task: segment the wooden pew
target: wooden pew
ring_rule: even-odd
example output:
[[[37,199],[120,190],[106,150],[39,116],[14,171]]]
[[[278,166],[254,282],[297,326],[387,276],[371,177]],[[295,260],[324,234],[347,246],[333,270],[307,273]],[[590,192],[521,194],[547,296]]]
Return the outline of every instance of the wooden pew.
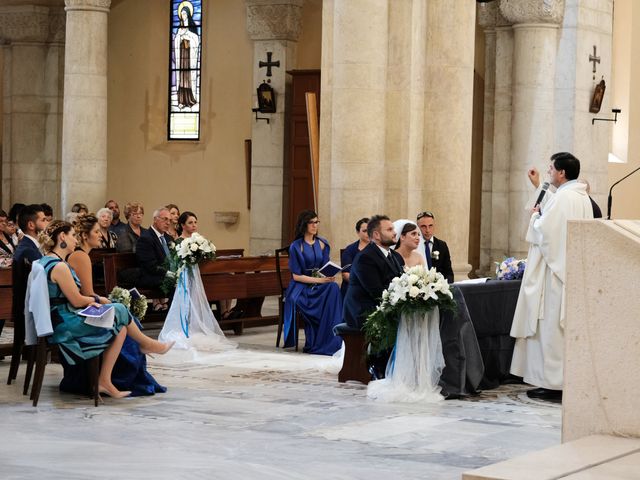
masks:
[[[254,308],[246,312],[242,318],[232,319],[218,319],[221,327],[227,329],[232,328],[237,334],[241,334],[244,326],[252,326],[265,325],[276,323],[279,315],[263,316],[260,311],[265,296],[280,296],[281,292],[276,271],[275,257],[251,257],[227,258],[243,252],[240,248],[233,250],[218,250],[218,259],[200,264],[200,271],[207,299],[211,303],[222,300],[243,299],[256,299],[252,304]],[[105,273],[105,290],[110,292],[118,283],[117,278],[117,272],[123,269],[137,267],[135,255],[130,253],[104,255]],[[281,261],[281,270],[286,287],[291,277],[288,267],[288,259],[284,257]],[[154,290],[138,288],[140,292],[148,298],[158,298],[164,296],[159,290]]]
[[[12,321],[12,306],[13,302],[12,299],[13,295],[12,282],[12,269],[0,269],[0,319],[5,321],[5,326]],[[0,356],[11,355],[12,344],[8,344],[4,345],[0,345]]]

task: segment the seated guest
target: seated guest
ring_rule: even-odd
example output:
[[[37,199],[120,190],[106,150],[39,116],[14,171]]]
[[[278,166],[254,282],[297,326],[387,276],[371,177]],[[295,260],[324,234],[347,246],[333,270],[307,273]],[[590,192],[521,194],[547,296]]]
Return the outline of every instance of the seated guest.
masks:
[[[121,253],[128,252],[135,252],[137,242],[140,236],[146,229],[141,226],[142,221],[144,217],[144,208],[142,204],[137,202],[126,203],[124,211],[125,217],[128,221],[121,233],[118,233],[118,240],[116,244],[117,251]]]
[[[152,395],[158,392],[164,393],[167,389],[158,384],[155,380],[146,370],[146,358],[140,349],[140,345],[128,335],[125,340],[115,365],[112,375],[112,382],[120,390],[129,390],[134,395]],[[67,256],[66,260],[70,267],[75,271],[80,282],[80,293],[85,296],[96,298],[97,296],[93,288],[92,265],[89,255],[92,249],[101,247],[103,236],[102,227],[98,219],[92,214],[79,216],[74,228],[78,242],[76,249]],[[84,369],[69,365],[65,365],[65,377],[61,384],[61,390],[76,393],[82,393],[87,391],[86,376]],[[132,317],[138,329],[142,329],[137,319]],[[110,302],[105,298],[99,297],[102,304]]]
[[[181,239],[190,238],[193,233],[197,232],[198,227],[197,226],[198,221],[197,217],[194,213],[189,211],[184,211],[179,217],[177,224],[176,230],[179,236],[178,238]]]
[[[14,243],[11,232],[8,225],[8,216],[5,211],[0,209],[0,258],[11,259],[14,253],[16,245]],[[7,265],[2,266],[10,266],[10,260]]]
[[[327,240],[317,235],[319,221],[316,212],[305,210],[298,217],[295,232],[295,239],[289,247],[289,267],[293,278],[286,291],[284,318],[284,329],[285,347],[294,346],[297,333],[294,324],[296,313],[300,312],[304,318],[305,338],[304,352],[317,354],[332,355],[341,347],[341,339],[333,335],[333,327],[341,322],[342,302],[339,286],[335,282],[335,277],[322,277],[316,275],[317,269],[321,268],[330,258],[330,247]]]
[[[127,397],[131,392],[118,390],[112,382],[111,374],[126,336],[130,335],[140,346],[143,353],[166,353],[173,344],[164,344],[145,336],[140,330],[135,322],[131,322],[127,309],[121,304],[113,304],[115,311],[115,318],[112,328],[100,328],[86,324],[83,317],[77,314],[77,310],[92,305],[98,307],[109,300],[96,296],[86,296],[81,293],[79,280],[74,271],[63,259],[73,252],[77,244],[73,228],[69,223],[62,221],[53,221],[41,235],[44,250],[47,254],[39,261],[47,274],[51,311],[51,318],[54,331],[49,339],[50,343],[58,345],[64,361],[72,365],[95,357],[104,352],[99,375],[99,391],[115,398]]]
[[[21,209],[25,207],[26,204],[18,203],[13,204],[8,213],[8,220],[15,223],[19,225],[18,218]],[[22,239],[23,233],[19,227],[16,233],[19,241]]]
[[[157,288],[162,284],[163,280],[167,273],[167,265],[165,265],[165,259],[169,253],[169,246],[174,242],[166,233],[168,229],[171,218],[168,209],[163,207],[155,211],[153,215],[153,223],[151,227],[141,233],[136,245],[136,256],[138,264],[141,270],[141,275],[139,281],[140,286],[151,288]]]
[[[421,233],[417,225],[411,221],[402,219],[394,222],[394,229],[398,236],[398,240],[395,246],[395,251],[402,256],[406,267],[411,267],[419,265],[427,266],[425,257],[417,250],[421,241]]]
[[[45,215],[45,217],[47,221],[47,223],[50,223],[53,219],[53,210],[51,206],[45,203],[42,203],[41,206]]]
[[[89,213],[89,211],[86,205],[82,203],[76,203],[72,206],[71,211],[73,213],[81,214],[85,214]]]
[[[359,239],[353,243],[348,245],[341,253],[341,266],[345,267],[352,264],[357,254],[369,244],[369,238],[367,232],[367,224],[369,220],[368,218],[361,218],[356,224],[355,228]],[[343,299],[346,294],[349,280],[349,271],[342,271],[342,279],[341,292]]]
[[[454,274],[452,269],[450,252],[446,242],[434,236],[435,230],[435,217],[433,213],[428,211],[424,211],[417,215],[417,224],[421,231],[422,235],[422,239],[419,251],[426,259],[428,268],[435,268],[437,272],[441,273],[450,284],[454,282]]]
[[[177,231],[178,221],[180,216],[180,212],[178,206],[174,204],[169,204],[164,207],[169,210],[171,218],[170,224],[167,233],[173,240],[177,239],[179,234]]]
[[[116,248],[117,239],[117,235],[113,231],[109,230],[112,220],[113,215],[111,210],[105,207],[98,210],[97,215],[101,239],[99,248],[107,249],[110,248]]]
[[[106,202],[104,207],[109,209],[112,213],[112,220],[110,225],[109,230],[114,232],[118,237],[123,236],[124,232],[126,229],[127,225],[120,220],[120,209],[118,203],[114,200],[110,200]]]
[[[76,221],[77,218],[80,214],[77,212],[68,212],[65,216],[65,220],[67,223],[71,223],[71,224]]]
[[[20,240],[17,233],[18,229],[18,227],[17,223],[12,221],[8,219],[7,222],[7,231],[12,240],[13,244],[17,246]]]

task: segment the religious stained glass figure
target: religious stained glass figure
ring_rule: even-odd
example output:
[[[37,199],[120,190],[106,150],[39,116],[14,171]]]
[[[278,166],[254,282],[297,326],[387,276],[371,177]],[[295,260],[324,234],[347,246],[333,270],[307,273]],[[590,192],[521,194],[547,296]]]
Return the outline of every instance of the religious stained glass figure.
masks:
[[[169,105],[169,139],[199,139],[199,125],[201,81],[201,38],[202,0],[171,0],[171,31],[172,35],[171,39]]]

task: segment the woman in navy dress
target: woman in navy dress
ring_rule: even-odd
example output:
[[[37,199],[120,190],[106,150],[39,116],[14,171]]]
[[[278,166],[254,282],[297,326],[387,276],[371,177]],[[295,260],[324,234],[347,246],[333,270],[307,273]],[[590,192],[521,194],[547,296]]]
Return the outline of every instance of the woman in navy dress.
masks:
[[[343,268],[352,264],[357,254],[370,243],[369,237],[367,231],[367,226],[370,219],[365,217],[359,220],[356,224],[355,228],[359,238],[357,241],[347,246],[341,253],[341,265]],[[349,282],[349,271],[342,271],[342,278],[341,292],[343,300],[346,294]]]
[[[284,329],[285,347],[294,346],[297,329],[295,322],[296,313],[300,312],[304,318],[305,330],[305,340],[304,352],[314,354],[331,355],[341,348],[341,339],[333,334],[333,327],[342,322],[342,300],[339,288],[334,277],[315,276],[315,272],[330,260],[330,247],[327,241],[317,235],[319,221],[315,212],[308,210],[300,213],[296,224],[295,237],[289,248],[289,266],[293,279],[289,284],[285,296]]]

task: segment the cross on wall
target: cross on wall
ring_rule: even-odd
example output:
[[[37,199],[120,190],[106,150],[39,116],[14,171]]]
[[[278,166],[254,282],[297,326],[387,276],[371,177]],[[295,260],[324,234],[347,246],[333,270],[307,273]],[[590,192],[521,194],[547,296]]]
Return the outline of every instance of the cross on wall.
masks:
[[[593,49],[593,55],[589,54],[589,62],[593,63],[593,72],[592,70],[593,75],[593,79],[595,80],[596,68],[596,63],[600,65],[601,59],[597,54],[596,47],[594,44]]]
[[[267,54],[267,60],[266,62],[262,61],[259,61],[259,68],[263,68],[266,67],[267,69],[266,76],[271,78],[272,74],[271,68],[274,67],[280,68],[280,62],[278,61],[272,62],[272,53],[274,52],[266,52]]]

